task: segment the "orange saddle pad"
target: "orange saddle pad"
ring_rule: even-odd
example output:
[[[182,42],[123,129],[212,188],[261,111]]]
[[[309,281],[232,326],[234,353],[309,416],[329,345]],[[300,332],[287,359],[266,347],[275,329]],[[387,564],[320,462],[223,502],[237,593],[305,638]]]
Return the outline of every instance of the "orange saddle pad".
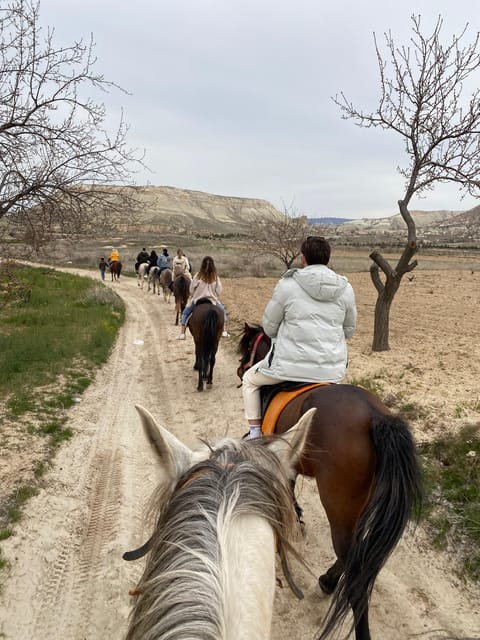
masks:
[[[299,395],[313,388],[323,386],[327,386],[334,383],[328,382],[316,383],[308,384],[302,387],[289,391],[281,391],[275,395],[268,405],[262,423],[262,433],[266,435],[270,435],[274,433],[276,424],[281,412],[289,402]]]

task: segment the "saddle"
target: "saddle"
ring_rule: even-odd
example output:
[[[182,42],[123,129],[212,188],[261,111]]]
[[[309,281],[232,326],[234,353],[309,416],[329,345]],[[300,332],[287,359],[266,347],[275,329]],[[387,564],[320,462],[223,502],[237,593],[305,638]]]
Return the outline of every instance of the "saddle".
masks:
[[[206,297],[198,299],[195,303],[195,306],[198,306],[204,304],[211,304],[215,306],[215,302],[214,302],[210,299]]]
[[[205,304],[215,304],[208,298],[200,298],[195,302],[194,307],[194,308],[200,305]],[[186,325],[184,326],[188,326],[190,322],[192,315],[193,314],[190,314],[187,319]]]
[[[331,382],[310,383],[286,381],[273,385],[262,386],[260,390],[261,398],[262,424],[262,433],[265,435],[270,435],[274,433],[276,424],[279,417],[284,408],[296,397],[311,389],[322,386],[329,386]]]

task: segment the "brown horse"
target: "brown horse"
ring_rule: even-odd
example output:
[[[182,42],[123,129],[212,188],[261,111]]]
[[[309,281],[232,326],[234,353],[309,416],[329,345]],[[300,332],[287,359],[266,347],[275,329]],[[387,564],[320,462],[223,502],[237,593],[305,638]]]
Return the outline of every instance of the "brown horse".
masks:
[[[189,291],[191,280],[188,276],[181,274],[175,277],[172,284],[172,288],[175,300],[175,310],[176,314],[175,325],[178,325],[179,319],[187,303],[189,296]]]
[[[224,326],[224,315],[222,310],[216,306],[209,300],[205,298],[198,301],[195,306],[189,319],[188,326],[195,343],[195,362],[194,369],[198,371],[198,382],[197,391],[203,391],[203,384],[205,380],[208,388],[212,387],[213,377],[213,373],[218,345]]]
[[[113,261],[110,265],[110,269],[111,277],[112,281],[116,280],[120,280],[120,276],[122,268],[122,263],[119,261]]]
[[[369,601],[376,577],[401,537],[410,518],[419,515],[422,498],[422,482],[415,447],[408,425],[400,416],[393,415],[377,396],[357,386],[345,384],[332,384],[303,392],[292,400],[283,410],[277,419],[275,433],[283,433],[311,408],[317,409],[302,458],[296,468],[297,473],[315,478],[321,500],[330,523],[332,543],[338,560],[319,578],[319,585],[323,592],[334,595],[319,640],[324,639],[340,625],[347,615],[351,606],[356,640],[370,640],[368,613]],[[270,348],[270,340],[261,327],[245,325],[239,348],[241,355],[240,366],[237,372],[241,377],[248,368],[266,356]]]

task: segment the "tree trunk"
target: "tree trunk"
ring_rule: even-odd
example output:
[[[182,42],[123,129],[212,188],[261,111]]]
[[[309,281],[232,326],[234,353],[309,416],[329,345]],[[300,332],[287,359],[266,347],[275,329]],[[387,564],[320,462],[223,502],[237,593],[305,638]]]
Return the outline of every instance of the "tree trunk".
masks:
[[[375,307],[374,322],[374,333],[372,346],[372,350],[376,352],[389,350],[389,323],[390,309],[394,294],[393,289],[391,293],[387,293],[387,287],[385,287],[382,293],[378,295]]]
[[[400,212],[407,225],[408,231],[408,237],[406,246],[395,268],[376,250],[369,255],[373,262],[370,268],[371,279],[378,293],[375,309],[374,324],[374,334],[372,346],[373,351],[382,351],[389,350],[389,320],[390,308],[394,297],[400,285],[401,280],[404,274],[413,270],[418,265],[416,260],[409,262],[417,250],[416,231],[414,222],[407,208],[407,200],[399,201]],[[380,277],[380,270],[385,274],[385,284]]]

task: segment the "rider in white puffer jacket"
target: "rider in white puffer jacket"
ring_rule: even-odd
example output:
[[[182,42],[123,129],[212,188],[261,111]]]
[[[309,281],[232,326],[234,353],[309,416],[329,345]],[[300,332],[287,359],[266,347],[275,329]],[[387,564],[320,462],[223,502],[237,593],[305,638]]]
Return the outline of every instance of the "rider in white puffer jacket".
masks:
[[[348,360],[346,339],[352,337],[355,331],[357,314],[353,289],[346,278],[337,274],[326,266],[330,257],[330,245],[324,238],[312,236],[303,241],[301,249],[302,269],[292,269],[286,272],[275,288],[271,298],[266,307],[263,318],[263,330],[272,340],[271,349],[265,358],[251,367],[243,376],[242,389],[245,413],[250,429],[250,437],[257,437],[261,435],[260,425],[261,421],[260,391],[261,386],[276,384],[283,381],[314,382],[340,382],[345,374]]]
[[[356,324],[356,309],[353,289],[346,278],[337,274],[325,265],[316,264],[306,266],[302,269],[292,269],[286,272],[275,288],[272,297],[265,310],[262,323],[265,333],[272,338],[271,350],[260,367],[261,373],[285,380],[312,382],[328,381],[337,383],[344,377],[347,364],[347,350],[346,339],[353,336]]]

